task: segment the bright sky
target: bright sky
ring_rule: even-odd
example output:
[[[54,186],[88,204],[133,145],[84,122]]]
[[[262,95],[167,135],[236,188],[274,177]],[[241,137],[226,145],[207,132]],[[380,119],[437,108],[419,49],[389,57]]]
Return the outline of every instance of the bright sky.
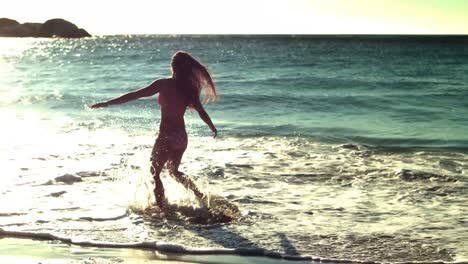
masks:
[[[82,0],[78,1],[56,0],[6,0],[1,3],[0,16],[15,19],[21,22],[42,22],[51,18],[63,18],[72,22],[96,35],[103,34],[468,34],[468,0],[164,0]]]

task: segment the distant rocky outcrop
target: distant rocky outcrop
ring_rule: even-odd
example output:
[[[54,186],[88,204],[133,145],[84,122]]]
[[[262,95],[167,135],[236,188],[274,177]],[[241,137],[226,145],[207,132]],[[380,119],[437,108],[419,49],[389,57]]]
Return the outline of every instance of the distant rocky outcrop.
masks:
[[[20,25],[18,24],[20,23],[15,20],[10,19],[6,18],[0,18],[0,28],[6,27]]]
[[[63,19],[53,19],[49,20],[44,23],[25,23],[21,24],[14,20],[6,18],[0,18],[0,37],[44,37],[49,38],[53,37],[68,38],[76,38],[89,37],[91,36],[86,30],[79,28],[74,24],[70,22]]]

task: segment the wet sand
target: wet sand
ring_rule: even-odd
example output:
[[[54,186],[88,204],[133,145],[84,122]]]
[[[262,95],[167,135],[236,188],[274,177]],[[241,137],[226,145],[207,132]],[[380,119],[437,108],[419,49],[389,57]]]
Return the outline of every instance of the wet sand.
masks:
[[[120,263],[124,264],[143,263],[224,263],[228,264],[235,263],[259,263],[263,264],[302,263],[319,263],[310,261],[295,261],[262,257],[231,255],[202,255],[184,254],[164,253],[152,250],[133,249],[84,247],[64,244],[59,242],[42,241],[26,239],[8,238],[2,238],[0,241],[0,263],[17,263],[21,264],[26,263],[57,264],[67,263],[80,264],[109,264]]]

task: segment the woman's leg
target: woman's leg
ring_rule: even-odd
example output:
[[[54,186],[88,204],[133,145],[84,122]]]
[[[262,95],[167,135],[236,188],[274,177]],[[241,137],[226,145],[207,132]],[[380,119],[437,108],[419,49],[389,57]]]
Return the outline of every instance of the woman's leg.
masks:
[[[181,162],[182,157],[185,151],[185,149],[181,149],[183,150],[174,150],[170,151],[168,158],[168,168],[170,172],[171,175],[180,183],[186,188],[187,188],[193,191],[197,198],[201,199],[204,195],[203,193],[199,191],[194,182],[190,179],[188,175],[186,175],[178,170],[179,167]]]
[[[159,137],[156,141],[151,154],[151,168],[150,170],[152,175],[155,182],[155,187],[154,192],[157,205],[162,209],[164,205],[165,194],[164,196],[164,188],[160,176],[160,174],[165,164],[168,159],[168,153],[167,148]]]

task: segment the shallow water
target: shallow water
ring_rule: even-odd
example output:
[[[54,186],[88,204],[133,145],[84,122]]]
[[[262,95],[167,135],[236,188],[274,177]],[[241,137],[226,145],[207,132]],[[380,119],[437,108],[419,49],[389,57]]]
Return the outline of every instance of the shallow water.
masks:
[[[285,264],[318,263],[320,262],[303,261],[278,259],[252,256],[226,255],[179,254],[149,250],[133,249],[71,246],[52,242],[34,241],[22,239],[17,239],[5,238],[0,241],[0,260],[4,263],[21,263],[73,264],[114,264],[119,263],[123,264],[140,263],[197,263],[214,264],[221,263],[225,264],[248,263],[275,264]],[[29,253],[25,257],[25,252]],[[333,262],[328,263],[333,264]]]
[[[15,231],[46,232],[79,240],[121,242],[162,241],[198,248],[263,248],[291,255],[306,255],[347,260],[396,261],[448,261],[468,259],[467,183],[468,154],[466,90],[465,62],[466,48],[460,40],[443,43],[438,41],[346,39],[213,37],[131,37],[120,36],[78,40],[0,39],[0,116],[3,122],[0,148],[3,167],[0,191],[0,229]],[[167,75],[170,54],[177,49],[189,50],[206,62],[215,75],[222,97],[219,103],[206,106],[221,133],[214,141],[195,113],[186,113],[190,143],[180,168],[208,193],[221,196],[239,208],[241,214],[229,223],[218,223],[197,209],[201,204],[164,172],[164,182],[170,204],[194,210],[176,210],[171,214],[160,214],[153,210],[152,186],[148,162],[159,119],[159,112],[154,100],[141,100],[124,106],[92,111],[86,105],[144,85],[154,78]]]

